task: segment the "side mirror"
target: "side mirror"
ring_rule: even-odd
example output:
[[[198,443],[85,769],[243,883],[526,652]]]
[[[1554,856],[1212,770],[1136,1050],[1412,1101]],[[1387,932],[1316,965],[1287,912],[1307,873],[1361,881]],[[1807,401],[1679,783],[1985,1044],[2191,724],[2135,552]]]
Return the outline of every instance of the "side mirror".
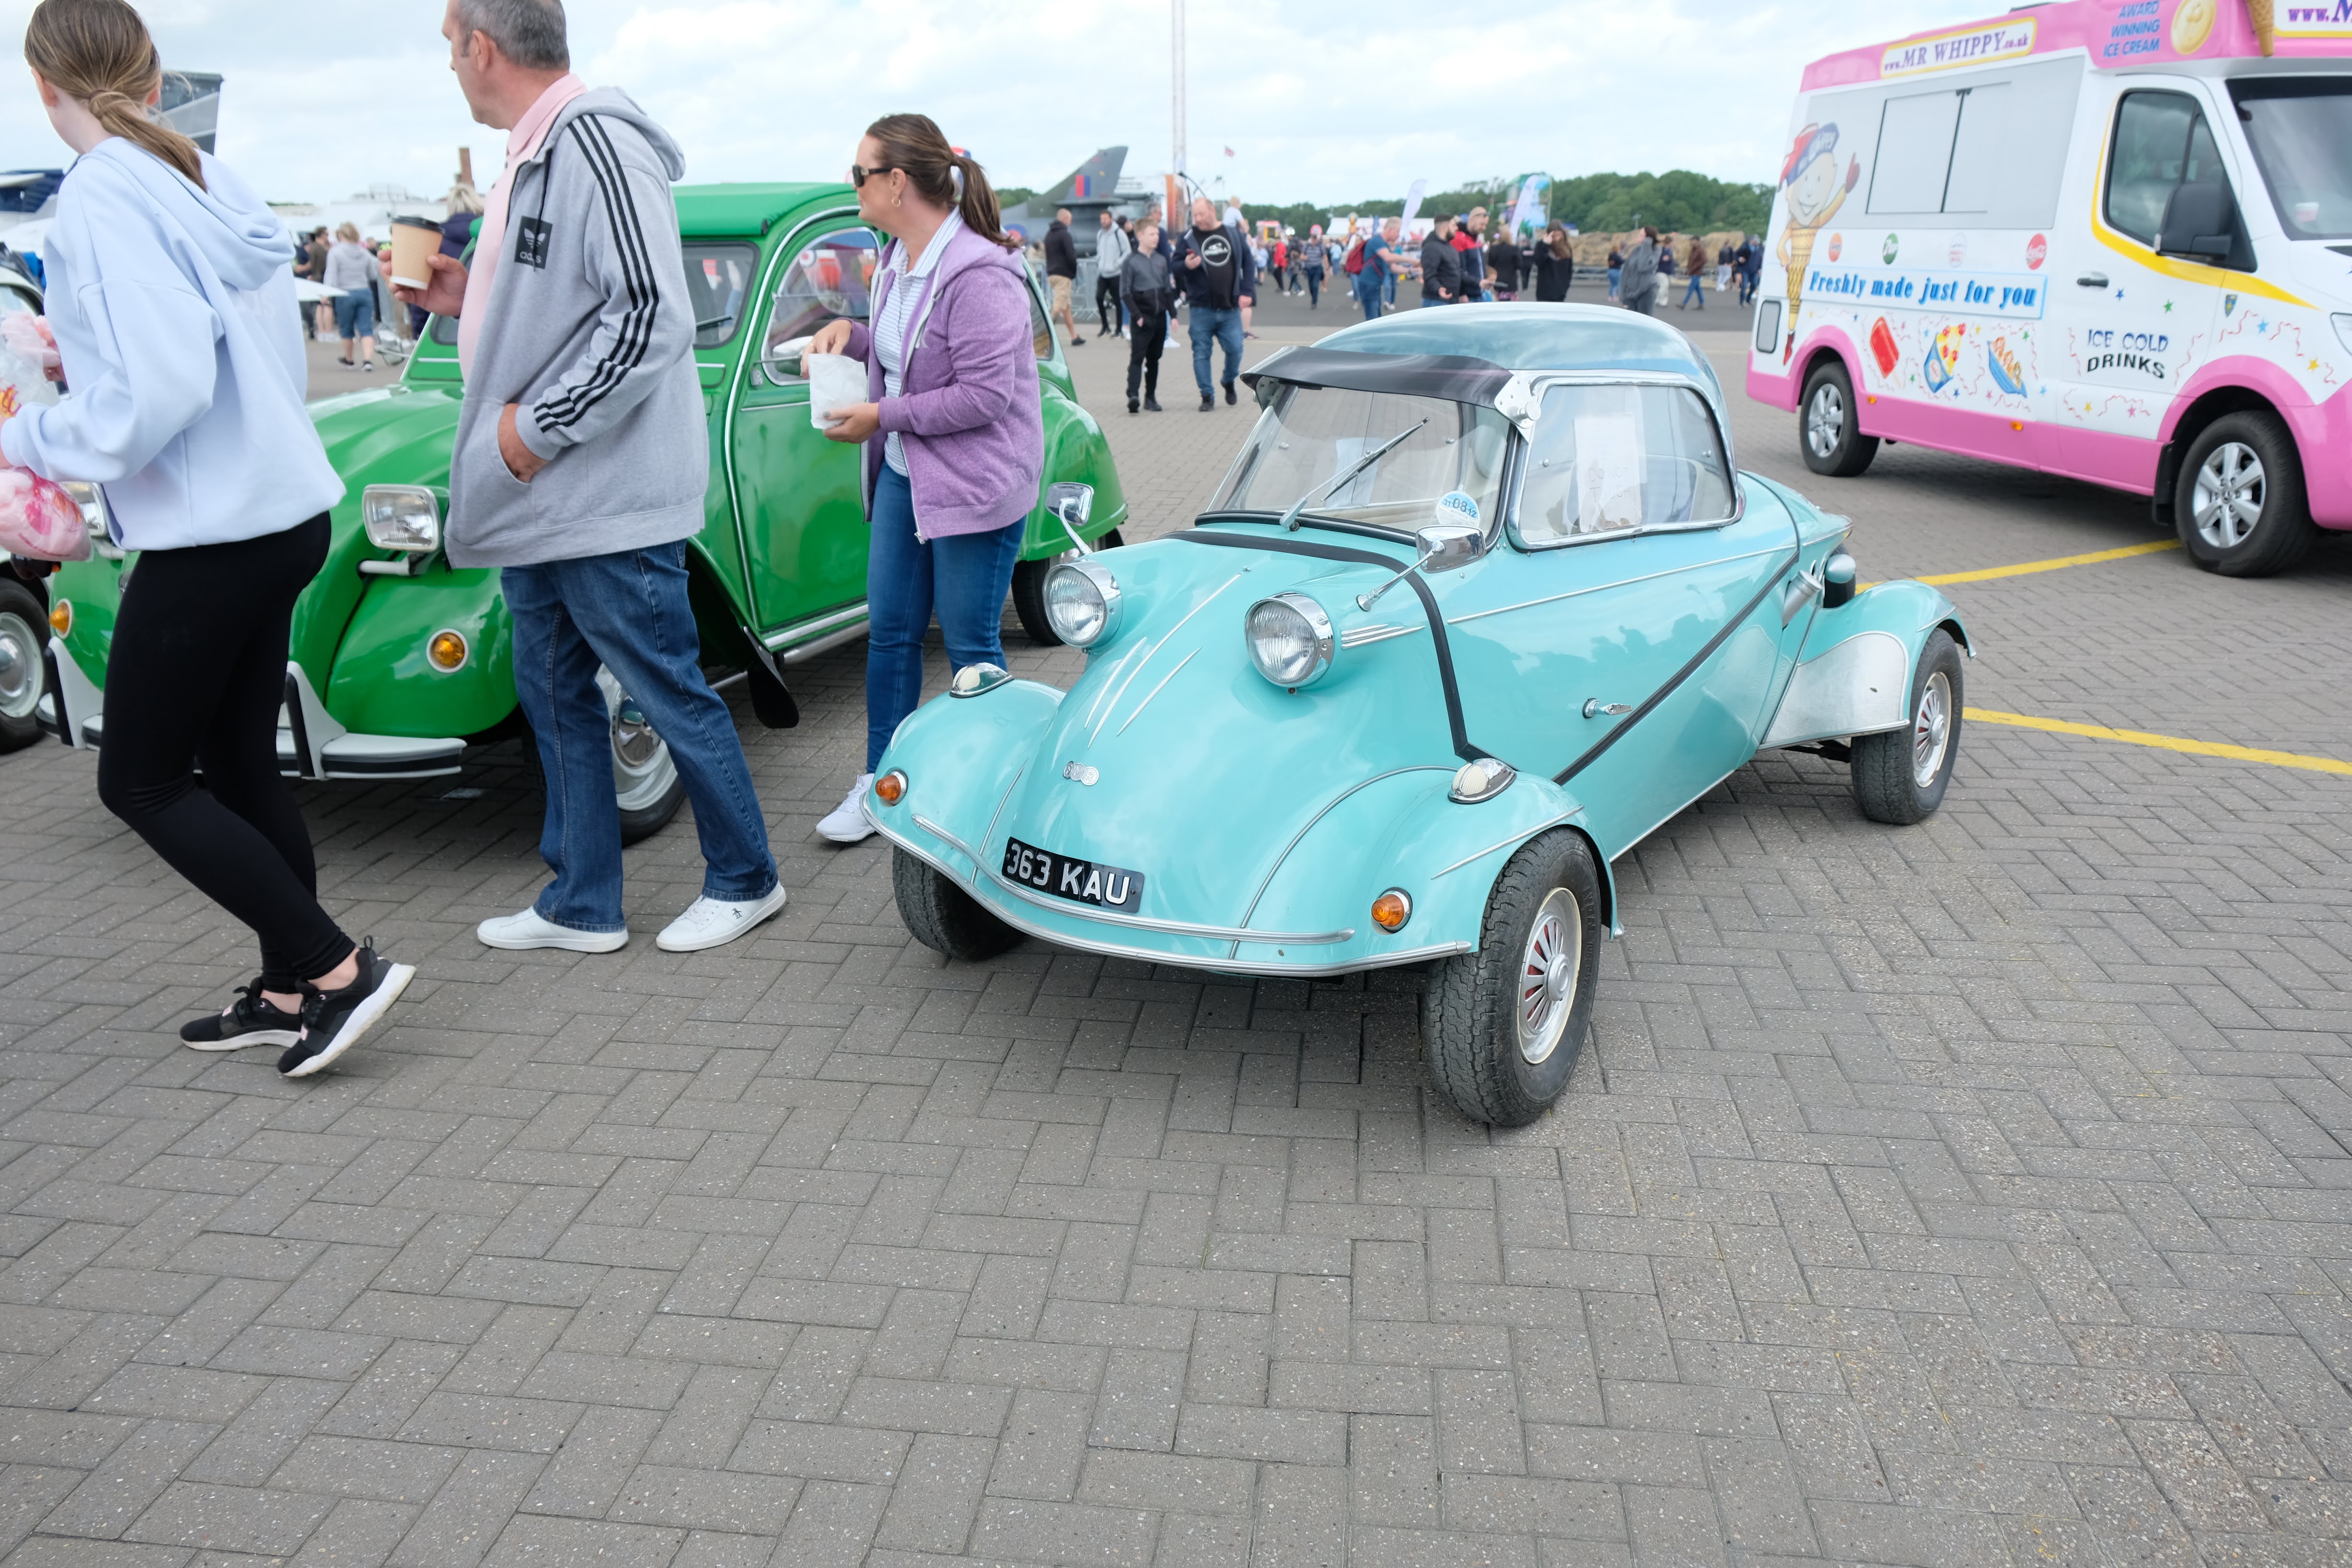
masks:
[[[2160,253],[2220,262],[2231,256],[2238,223],[2238,211],[2229,187],[2219,181],[2183,184],[2176,188],[2168,199],[2154,247]]]
[[[1045,493],[1045,510],[1063,526],[1081,557],[1094,552],[1082,537],[1082,531],[1089,519],[1095,492],[1092,486],[1081,482],[1063,481],[1049,485]]]
[[[803,379],[802,359],[812,340],[812,335],[803,335],[776,342],[769,346],[761,356],[761,369],[772,384],[782,384]]]
[[[1439,573],[1460,569],[1475,563],[1485,552],[1486,538],[1482,528],[1469,523],[1443,523],[1425,526],[1415,532],[1423,559],[1419,569],[1426,573]]]

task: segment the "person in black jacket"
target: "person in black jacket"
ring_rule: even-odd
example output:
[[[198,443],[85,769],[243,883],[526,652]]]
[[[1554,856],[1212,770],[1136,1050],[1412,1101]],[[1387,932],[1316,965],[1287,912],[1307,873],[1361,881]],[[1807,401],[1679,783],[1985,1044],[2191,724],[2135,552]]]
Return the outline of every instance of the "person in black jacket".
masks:
[[[1508,233],[1498,230],[1486,247],[1487,268],[1492,293],[1496,300],[1511,300],[1516,299],[1519,284],[1520,250]]]
[[[1073,307],[1073,293],[1078,268],[1077,257],[1069,227],[1071,215],[1068,209],[1058,209],[1045,238],[1045,269],[1051,292],[1053,319],[1063,324],[1072,346],[1082,344],[1085,340],[1077,333]]]
[[[1204,196],[1193,200],[1192,226],[1176,240],[1171,259],[1171,270],[1185,292],[1191,312],[1189,329],[1202,413],[1214,407],[1211,374],[1213,349],[1221,343],[1224,351],[1223,393],[1228,405],[1237,402],[1235,384],[1243,353],[1245,309],[1255,300],[1256,275],[1249,243],[1238,226],[1219,223],[1213,205]]]
[[[1573,277],[1574,263],[1569,237],[1561,225],[1554,224],[1548,229],[1536,248],[1534,261],[1536,298],[1540,302],[1560,302],[1565,300]]]
[[[1175,296],[1175,285],[1161,245],[1157,216],[1148,216],[1136,226],[1133,247],[1124,259],[1115,282],[1130,326],[1130,355],[1127,384],[1127,409],[1132,415],[1142,409],[1156,413],[1163,410],[1156,399],[1156,386]]]
[[[1422,304],[1424,308],[1458,302],[1461,281],[1460,258],[1453,244],[1454,223],[1452,214],[1439,216],[1431,233],[1423,242],[1421,259],[1423,276]]]

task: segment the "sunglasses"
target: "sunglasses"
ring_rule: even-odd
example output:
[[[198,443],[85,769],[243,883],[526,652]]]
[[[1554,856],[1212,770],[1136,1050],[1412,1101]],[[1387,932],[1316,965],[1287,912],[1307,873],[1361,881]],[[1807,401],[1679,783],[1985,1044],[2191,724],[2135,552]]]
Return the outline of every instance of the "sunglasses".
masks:
[[[878,176],[893,171],[891,166],[882,166],[865,168],[853,163],[849,166],[848,175],[854,186],[861,189],[869,178]]]

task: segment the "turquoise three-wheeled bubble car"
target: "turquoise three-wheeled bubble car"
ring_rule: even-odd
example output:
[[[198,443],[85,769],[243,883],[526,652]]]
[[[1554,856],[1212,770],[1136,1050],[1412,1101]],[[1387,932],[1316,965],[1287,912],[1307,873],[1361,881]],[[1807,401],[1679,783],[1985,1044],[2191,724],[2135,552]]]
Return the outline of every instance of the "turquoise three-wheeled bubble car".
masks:
[[[977,665],[904,723],[879,765],[868,812],[895,846],[898,904],[916,938],[953,959],[987,958],[1027,933],[1073,948],[1224,973],[1304,977],[1429,963],[1423,1022],[1434,1083],[1466,1116],[1499,1125],[1531,1121],[1561,1093],[1588,1032],[1601,933],[1622,928],[1609,863],[1766,747],[1808,747],[1848,761],[1860,812],[1882,823],[1917,823],[1941,802],[1959,740],[1965,630],[1941,594],[1910,580],[1856,589],[1845,521],[1735,465],[1722,392],[1707,363],[1679,332],[1638,314],[1591,307],[1513,304],[1423,311],[1358,326],[1268,360],[1250,378],[1263,413],[1221,489],[1193,527],[1150,543],[1066,558],[1045,581],[1047,616],[1088,665],[1067,693]],[[1069,486],[1052,501],[1076,524],[1088,499]]]

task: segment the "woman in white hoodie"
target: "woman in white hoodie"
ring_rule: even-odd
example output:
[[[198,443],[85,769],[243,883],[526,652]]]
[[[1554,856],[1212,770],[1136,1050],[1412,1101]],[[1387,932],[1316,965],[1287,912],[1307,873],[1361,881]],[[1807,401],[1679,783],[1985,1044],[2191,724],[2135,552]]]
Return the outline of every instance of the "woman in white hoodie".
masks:
[[[415,973],[352,942],[317,903],[315,859],[299,807],[278,770],[277,715],[285,689],[292,605],[324,561],[330,532],[326,510],[344,494],[304,409],[305,353],[292,291],[293,241],[263,203],[232,173],[149,115],[161,92],[161,63],[143,21],[125,0],[43,0],[31,16],[24,50],[52,125],[79,157],[65,176],[47,250],[49,314],[68,392],[61,401],[0,422],[0,458],[47,478],[100,482],[117,543],[142,553],[123,588],[108,662],[100,797],[178,872],[257,932],[263,973],[226,1010],[184,1026],[181,1038],[198,1050],[281,1044],[280,1073],[305,1077],[331,1064],[382,1016]]]

